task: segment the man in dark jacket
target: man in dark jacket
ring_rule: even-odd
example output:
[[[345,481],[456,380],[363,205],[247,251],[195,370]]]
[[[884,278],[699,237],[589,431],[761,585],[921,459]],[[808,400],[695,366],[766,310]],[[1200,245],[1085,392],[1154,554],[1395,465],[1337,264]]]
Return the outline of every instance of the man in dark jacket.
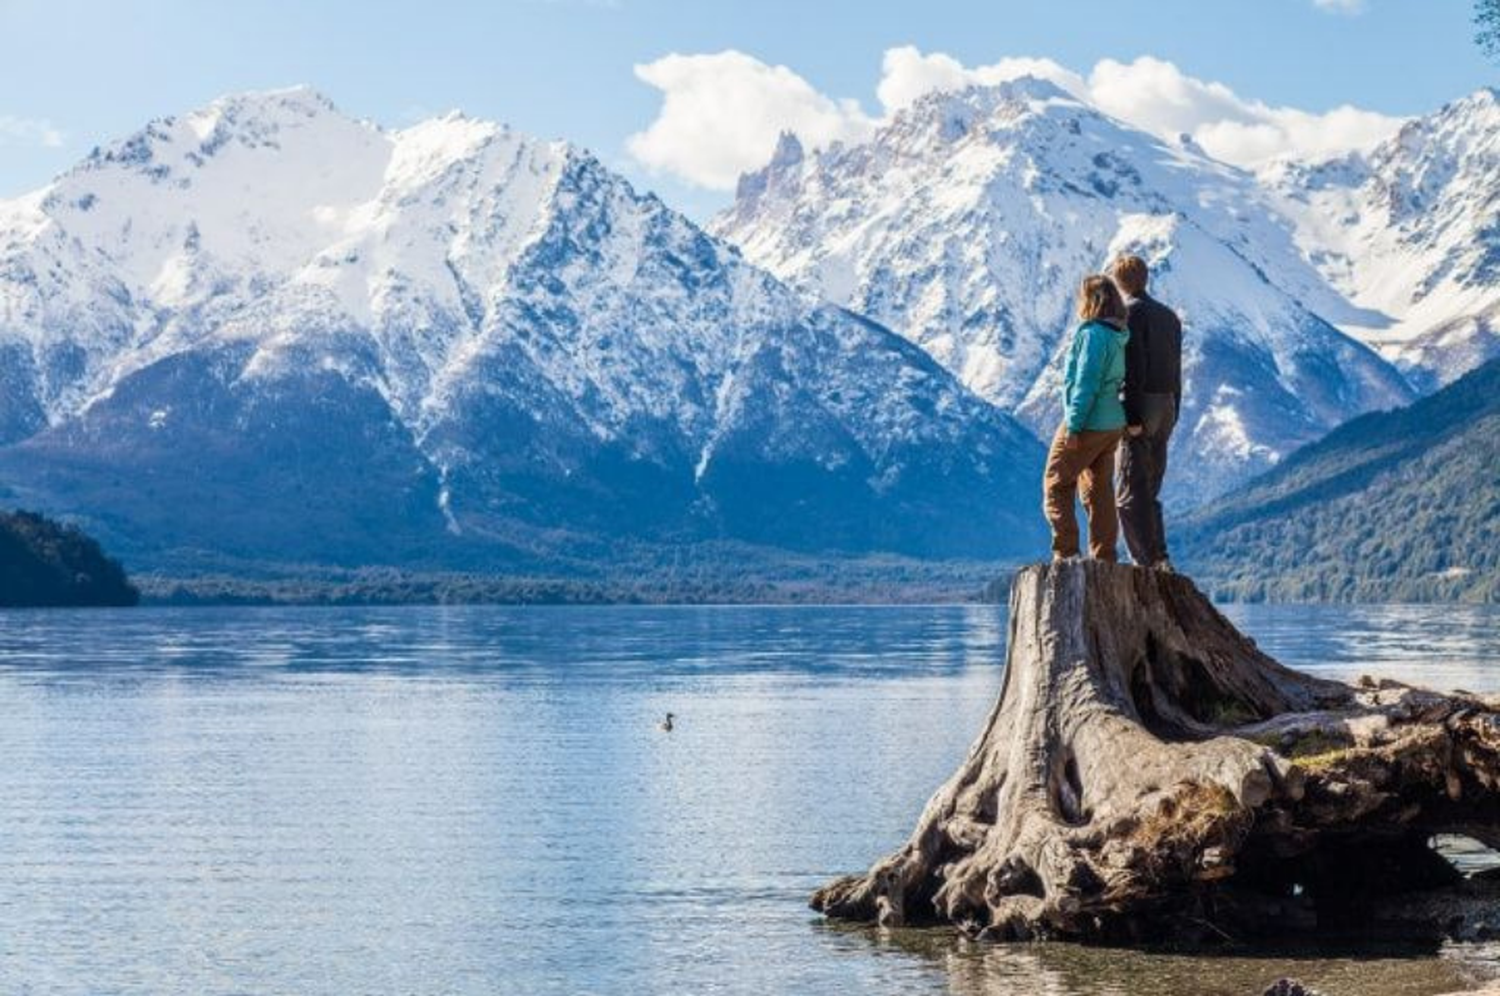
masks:
[[[1120,445],[1120,471],[1117,500],[1123,533],[1133,560],[1138,565],[1171,570],[1159,496],[1167,465],[1168,445],[1181,407],[1181,323],[1176,313],[1147,294],[1148,267],[1140,257],[1128,254],[1115,259],[1109,272],[1126,299],[1129,339],[1126,349],[1126,371],[1123,398],[1128,427]]]

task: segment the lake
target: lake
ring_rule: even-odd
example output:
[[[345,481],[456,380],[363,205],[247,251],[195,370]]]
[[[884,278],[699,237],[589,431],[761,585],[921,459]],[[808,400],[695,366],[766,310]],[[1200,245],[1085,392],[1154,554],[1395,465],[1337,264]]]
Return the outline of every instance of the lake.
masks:
[[[942,931],[879,932],[827,925],[804,906],[807,893],[833,875],[860,870],[904,840],[927,797],[960,761],[1000,688],[1006,630],[1004,607],[562,608],[479,607],[158,609],[0,613],[0,993],[570,994],[919,994],[1111,996],[1158,991],[1211,996],[1248,996],[1287,973],[1331,994],[1425,996],[1500,974],[1500,945],[1450,945],[1438,953],[1302,952],[1210,959],[1058,946],[976,946]],[[1500,692],[1500,608],[1230,607],[1229,615],[1281,661],[1335,676],[1384,675],[1440,686]],[[679,717],[670,735],[655,725],[668,710]]]

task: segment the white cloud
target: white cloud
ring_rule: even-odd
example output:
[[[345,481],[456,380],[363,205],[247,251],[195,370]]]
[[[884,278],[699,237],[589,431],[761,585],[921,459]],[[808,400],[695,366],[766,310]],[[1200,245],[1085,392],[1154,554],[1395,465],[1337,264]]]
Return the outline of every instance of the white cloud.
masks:
[[[663,92],[663,104],[654,123],[628,140],[628,152],[647,168],[672,174],[689,183],[715,190],[731,190],[738,176],[767,162],[780,131],[791,130],[809,147],[822,147],[836,140],[856,141],[928,93],[1000,83],[1028,75],[1044,78],[1127,123],[1169,139],[1188,134],[1212,156],[1249,168],[1279,156],[1325,157],[1369,146],[1395,132],[1401,119],[1345,105],[1321,114],[1244,98],[1224,84],[1191,77],[1167,61],[1145,55],[1129,63],[1103,59],[1086,78],[1046,58],[1005,58],[988,65],[967,67],[951,56],[904,46],[887,50],[875,92],[884,116],[878,119],[866,114],[855,100],[828,98],[786,66],[770,66],[737,50],[708,55],[671,55],[636,68],[636,76]]]
[[[1283,154],[1313,158],[1335,155],[1372,145],[1396,131],[1401,119],[1344,105],[1322,114],[1284,107],[1275,107],[1241,97],[1222,83],[1208,82],[1183,74],[1173,63],[1143,56],[1128,64],[1106,59],[1097,64],[1089,78],[1089,98],[1100,109],[1131,124],[1166,138],[1187,133],[1212,156],[1237,165],[1252,167]]]
[[[837,140],[856,140],[866,137],[877,124],[852,100],[836,100],[819,93],[810,83],[785,66],[770,66],[743,53],[731,50],[715,54],[697,55],[672,54],[635,68],[636,77],[663,92],[663,103],[657,117],[647,129],[629,137],[626,148],[635,159],[649,169],[671,173],[694,184],[716,190],[732,190],[739,175],[768,161],[780,132],[790,129],[811,146],[820,147]]]
[[[1362,13],[1366,8],[1366,0],[1314,0],[1315,6],[1322,10],[1338,13],[1349,14],[1355,14]]]
[[[65,138],[64,134],[45,119],[36,119],[0,114],[0,145],[40,146],[47,148],[59,148],[64,144]]]
[[[1288,155],[1311,159],[1330,158],[1373,146],[1394,133],[1404,120],[1344,104],[1321,115],[1288,108],[1268,108],[1266,120],[1246,122],[1228,120],[1206,123],[1192,134],[1210,155],[1236,164],[1253,167],[1278,157]]]

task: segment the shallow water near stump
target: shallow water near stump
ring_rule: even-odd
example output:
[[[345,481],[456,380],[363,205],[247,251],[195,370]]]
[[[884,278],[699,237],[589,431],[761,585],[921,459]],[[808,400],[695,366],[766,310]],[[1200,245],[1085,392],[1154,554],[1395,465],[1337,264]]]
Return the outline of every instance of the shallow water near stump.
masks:
[[[948,931],[880,932],[827,925],[805,908],[806,893],[832,875],[860,869],[904,840],[928,794],[957,766],[999,689],[1006,631],[1003,607],[919,608],[577,608],[215,609],[0,613],[0,991],[47,993],[861,993],[1112,996],[1153,991],[1239,996],[1286,973],[1329,993],[1431,996],[1500,973],[1500,946],[1454,945],[1434,953],[1286,951],[1210,958],[1059,946],[996,947],[956,941]],[[1280,660],[1342,678],[1371,674],[1477,691],[1500,691],[1500,609],[1449,607],[1233,607],[1227,613]],[[668,709],[679,717],[671,735],[655,727]]]

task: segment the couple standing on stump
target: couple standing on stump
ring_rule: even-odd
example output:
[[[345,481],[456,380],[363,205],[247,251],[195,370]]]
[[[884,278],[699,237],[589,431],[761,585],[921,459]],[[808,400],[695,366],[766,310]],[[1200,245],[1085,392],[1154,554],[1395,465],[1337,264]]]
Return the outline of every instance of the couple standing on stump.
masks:
[[[1078,293],[1076,328],[1066,364],[1063,420],[1051,444],[1044,474],[1044,509],[1051,528],[1054,560],[1080,555],[1074,501],[1080,490],[1088,519],[1090,555],[1095,559],[1114,561],[1121,517],[1127,546],[1136,565],[1171,570],[1159,495],[1166,468],[1168,445],[1181,406],[1181,325],[1176,313],[1147,294],[1148,268],[1141,258],[1129,254],[1115,260],[1106,274],[1085,277]],[[1117,507],[1115,467],[1117,449],[1120,460]]]

